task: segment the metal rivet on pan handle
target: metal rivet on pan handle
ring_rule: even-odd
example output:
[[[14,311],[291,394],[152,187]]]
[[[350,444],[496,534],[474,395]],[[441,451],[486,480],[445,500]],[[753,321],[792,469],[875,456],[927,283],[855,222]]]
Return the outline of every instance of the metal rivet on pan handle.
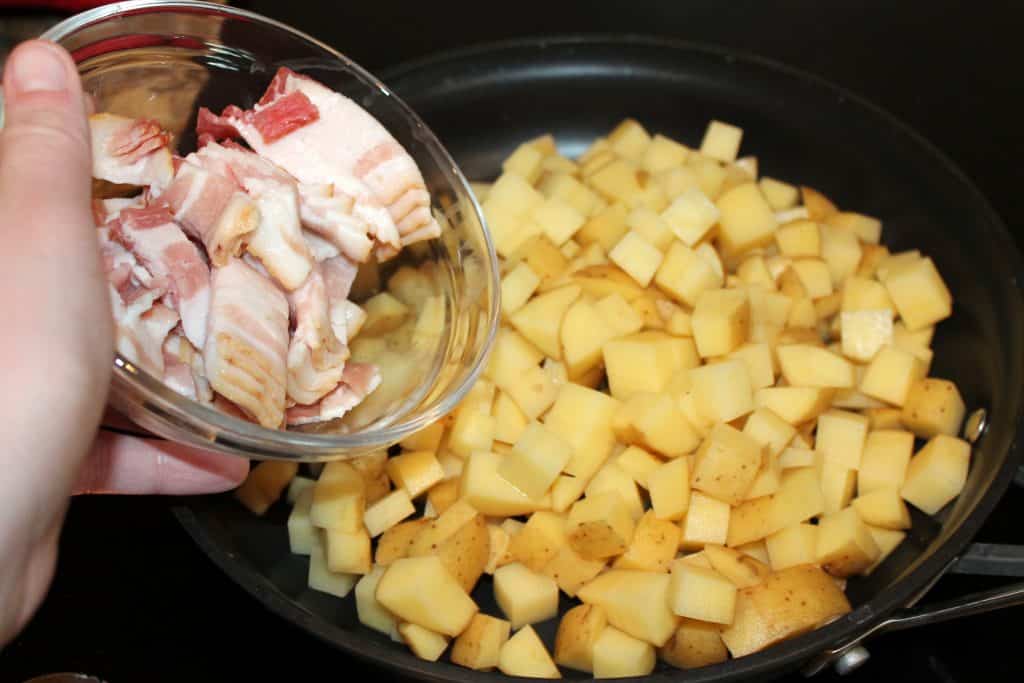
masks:
[[[860,645],[855,645],[844,652],[836,658],[834,665],[834,669],[838,675],[845,676],[859,669],[870,657],[869,651],[864,647]]]
[[[983,408],[978,408],[970,414],[964,424],[963,433],[965,439],[973,445],[978,440],[984,432],[987,426],[987,411]]]

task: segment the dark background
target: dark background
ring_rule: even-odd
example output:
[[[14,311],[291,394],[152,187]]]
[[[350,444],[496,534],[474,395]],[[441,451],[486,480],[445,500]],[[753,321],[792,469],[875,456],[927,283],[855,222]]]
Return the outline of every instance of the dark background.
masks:
[[[1021,129],[1020,27],[1024,24],[1024,2],[920,2],[861,0],[754,2],[699,0],[624,0],[601,2],[446,3],[441,0],[420,4],[391,0],[339,3],[276,0],[237,3],[296,26],[333,45],[373,71],[438,50],[516,36],[584,32],[652,34],[718,44],[776,59],[819,75],[868,98],[913,126],[946,152],[980,187],[1017,237],[1024,213],[1019,185],[1024,139]],[[116,683],[135,681],[313,680],[356,677],[388,680],[387,675],[317,642],[269,613],[215,569],[178,527],[163,499],[76,499],[69,513],[57,578],[46,604],[26,632],[0,655],[0,682],[20,682],[34,675],[58,671],[83,671]],[[849,680],[855,683],[881,677],[913,681],[1018,681],[1021,677],[1014,650],[1020,644],[1021,609],[884,637],[872,641],[872,660]],[[1024,519],[1024,492],[1012,489],[979,540],[1006,543],[1021,539],[1017,520]],[[989,579],[945,578],[930,599],[950,597],[1000,584]],[[27,17],[0,14],[0,30]]]

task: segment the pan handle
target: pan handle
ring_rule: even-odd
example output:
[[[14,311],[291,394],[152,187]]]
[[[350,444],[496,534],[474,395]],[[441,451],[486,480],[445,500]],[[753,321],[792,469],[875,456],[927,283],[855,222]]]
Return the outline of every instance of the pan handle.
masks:
[[[863,645],[864,641],[870,637],[882,633],[909,629],[977,615],[1009,607],[1024,605],[1024,582],[1018,582],[1005,587],[974,593],[958,598],[933,604],[899,610],[847,643],[825,651],[803,668],[804,676],[814,676],[832,664],[838,674],[844,675],[852,672],[866,662],[870,655]]]

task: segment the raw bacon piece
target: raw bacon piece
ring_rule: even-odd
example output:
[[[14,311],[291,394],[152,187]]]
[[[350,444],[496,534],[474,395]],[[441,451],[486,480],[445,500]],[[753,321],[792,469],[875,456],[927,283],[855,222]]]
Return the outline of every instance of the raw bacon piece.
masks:
[[[93,176],[113,183],[164,188],[170,183],[174,172],[172,158],[168,145],[170,136],[155,121],[129,118],[106,113],[89,116],[93,163]]]
[[[326,260],[321,264],[322,268],[328,305],[330,323],[336,337],[347,343],[359,329],[350,332],[350,325],[363,311],[347,300],[358,270],[356,264],[341,256],[336,257]],[[361,326],[362,320],[357,323]],[[357,311],[352,310],[353,305]]]
[[[207,376],[213,390],[244,410],[265,428],[279,428],[283,425],[287,379],[286,359],[289,341],[288,302],[279,288],[239,259],[229,259],[227,265],[213,270],[211,305],[207,341],[203,354]]]
[[[171,302],[181,318],[183,328],[188,339],[199,349],[204,345],[209,307],[209,269],[199,250],[185,235],[164,206],[153,206],[141,209],[130,208],[121,210],[117,217],[110,222],[111,237],[131,251],[153,276],[166,281]]]
[[[206,403],[210,403],[213,397],[211,387],[206,379],[201,355],[182,334],[173,331],[167,338],[163,345],[164,372],[163,377],[166,385],[186,397]]]
[[[244,117],[244,111],[234,105],[229,105],[220,116],[215,115],[212,111],[205,107],[200,108],[197,117],[197,135],[199,139],[199,146],[202,147],[209,142],[240,137],[240,133],[230,121]]]
[[[311,231],[304,230],[303,235],[311,254],[316,262],[320,262],[337,256],[341,253],[336,246]]]
[[[214,173],[186,159],[180,163],[174,180],[158,199],[169,206],[175,218],[188,233],[202,242],[212,263],[217,266],[223,266],[230,257],[240,255],[246,239],[257,227],[260,221],[259,210],[254,202],[231,177]]]
[[[341,382],[336,389],[327,395],[319,403],[309,406],[293,406],[287,410],[287,425],[293,426],[333,420],[343,417],[346,413],[363,401],[365,397],[380,385],[381,379],[379,368],[371,364],[351,362],[347,364]]]
[[[368,234],[369,226],[367,222],[354,214],[355,200],[350,196],[336,191],[332,185],[314,185],[298,184],[300,199],[300,216],[304,227],[318,234],[332,243],[350,259],[357,262],[364,262],[369,256],[373,243]]]
[[[158,378],[164,378],[164,365],[163,344],[169,333],[180,322],[177,313],[165,305],[148,300],[149,305],[143,313],[139,314],[140,305],[124,307],[117,296],[111,296],[115,317],[115,337],[117,351],[131,362]],[[141,303],[144,299],[137,299],[136,304]]]
[[[301,92],[295,91],[275,98],[272,102],[256,109],[251,118],[251,122],[264,140],[269,143],[281,138],[319,119],[319,112],[306,95]]]
[[[296,403],[306,405],[313,404],[336,388],[341,379],[349,353],[346,343],[337,337],[331,324],[325,280],[321,265],[317,264],[301,287],[289,293],[288,298],[295,324],[288,352],[288,373],[287,392],[288,398]]]

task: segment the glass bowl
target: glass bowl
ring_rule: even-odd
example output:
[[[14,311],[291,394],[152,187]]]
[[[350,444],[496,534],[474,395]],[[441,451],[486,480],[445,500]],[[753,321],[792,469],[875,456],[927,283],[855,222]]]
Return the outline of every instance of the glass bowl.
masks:
[[[119,354],[115,356],[110,404],[139,426],[163,437],[208,449],[260,459],[319,461],[348,457],[387,447],[445,415],[462,399],[484,366],[498,321],[499,283],[495,254],[481,213],[467,182],[448,153],[419,117],[376,78],[335,50],[294,29],[254,13],[210,3],[139,1],[112,4],[79,14],[52,28],[42,38],[62,44],[75,58],[84,86],[99,111],[155,119],[172,132],[179,155],[195,149],[195,114],[201,105],[218,112],[229,103],[251,108],[279,67],[288,67],[348,96],[379,120],[416,160],[432,196],[433,210],[444,231],[441,238],[406,248],[398,258],[384,264],[362,266],[351,297],[358,303],[388,285],[411,292],[409,322],[395,332],[374,337],[357,336],[351,343],[353,359],[380,363],[383,384],[343,419],[298,431],[276,431],[260,427],[181,396]]]

